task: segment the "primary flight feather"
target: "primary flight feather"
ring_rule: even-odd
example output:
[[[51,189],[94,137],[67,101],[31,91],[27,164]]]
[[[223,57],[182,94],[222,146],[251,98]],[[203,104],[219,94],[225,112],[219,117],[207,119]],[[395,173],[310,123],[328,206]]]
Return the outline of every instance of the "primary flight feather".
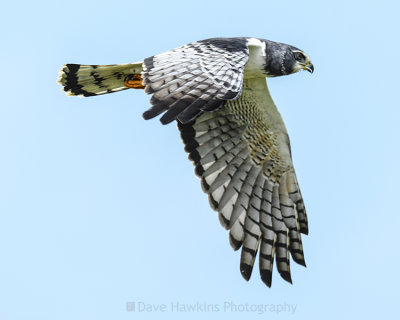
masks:
[[[152,107],[143,114],[144,119],[150,119],[162,114],[160,120],[164,125],[176,120],[187,152],[195,167],[195,173],[200,177],[203,190],[208,194],[211,207],[219,212],[219,221],[229,232],[230,245],[236,250],[241,249],[240,272],[246,280],[250,278],[258,251],[260,273],[262,280],[267,286],[271,287],[274,258],[278,272],[285,280],[291,282],[290,255],[295,262],[305,266],[301,234],[309,234],[306,212],[292,162],[289,139],[284,123],[269,93],[265,78],[287,75],[303,70],[313,72],[314,68],[308,56],[302,51],[290,45],[262,39],[241,37],[237,38],[216,38],[199,41],[147,58],[142,62],[114,65],[89,65],[67,64],[61,69],[58,81],[68,95],[91,96],[115,92],[130,88],[143,89],[152,96],[150,100]]]

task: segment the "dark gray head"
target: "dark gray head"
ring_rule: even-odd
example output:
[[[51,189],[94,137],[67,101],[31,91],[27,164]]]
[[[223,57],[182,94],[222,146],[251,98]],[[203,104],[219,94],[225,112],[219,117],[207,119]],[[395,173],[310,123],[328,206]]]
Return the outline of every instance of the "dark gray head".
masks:
[[[297,72],[301,70],[306,70],[312,73],[314,71],[314,67],[311,62],[308,56],[304,52],[297,48],[286,44],[271,41],[267,40],[264,40],[266,44],[265,49],[266,59],[265,66],[265,70],[268,77],[272,77],[292,74]]]

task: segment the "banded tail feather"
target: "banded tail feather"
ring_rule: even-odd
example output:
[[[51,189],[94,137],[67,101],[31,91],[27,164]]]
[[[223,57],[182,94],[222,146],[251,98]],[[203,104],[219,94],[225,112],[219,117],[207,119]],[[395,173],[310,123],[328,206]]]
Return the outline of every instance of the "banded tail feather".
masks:
[[[65,64],[59,72],[58,83],[63,86],[63,91],[65,91],[67,95],[74,96],[83,96],[85,97],[99,95],[115,92],[130,88],[143,89],[142,79],[141,75],[142,69],[142,62],[137,63],[106,65],[93,65]]]

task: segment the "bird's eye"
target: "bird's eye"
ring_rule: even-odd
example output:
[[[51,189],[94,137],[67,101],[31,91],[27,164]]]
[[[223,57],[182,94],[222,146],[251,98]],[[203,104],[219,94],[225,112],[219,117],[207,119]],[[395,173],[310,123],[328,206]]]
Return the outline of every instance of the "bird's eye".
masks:
[[[295,60],[296,60],[300,62],[304,62],[306,59],[305,55],[303,53],[299,52],[295,52],[294,54]]]

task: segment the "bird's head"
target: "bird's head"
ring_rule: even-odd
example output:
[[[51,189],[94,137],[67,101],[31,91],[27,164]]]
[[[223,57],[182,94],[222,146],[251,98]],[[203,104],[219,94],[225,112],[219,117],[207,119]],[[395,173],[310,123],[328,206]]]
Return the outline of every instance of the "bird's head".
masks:
[[[266,60],[265,69],[267,76],[272,77],[292,74],[297,72],[301,70],[306,70],[313,74],[314,67],[306,53],[299,49],[295,47],[286,44],[269,41],[267,41],[266,46]]]
[[[292,63],[290,60],[292,59],[288,59],[288,63],[293,66],[292,67],[292,73],[298,72],[298,71],[302,70],[306,70],[310,72],[311,73],[313,73],[314,69],[314,67],[309,57],[302,51],[296,48],[291,49],[290,51],[293,58]]]

